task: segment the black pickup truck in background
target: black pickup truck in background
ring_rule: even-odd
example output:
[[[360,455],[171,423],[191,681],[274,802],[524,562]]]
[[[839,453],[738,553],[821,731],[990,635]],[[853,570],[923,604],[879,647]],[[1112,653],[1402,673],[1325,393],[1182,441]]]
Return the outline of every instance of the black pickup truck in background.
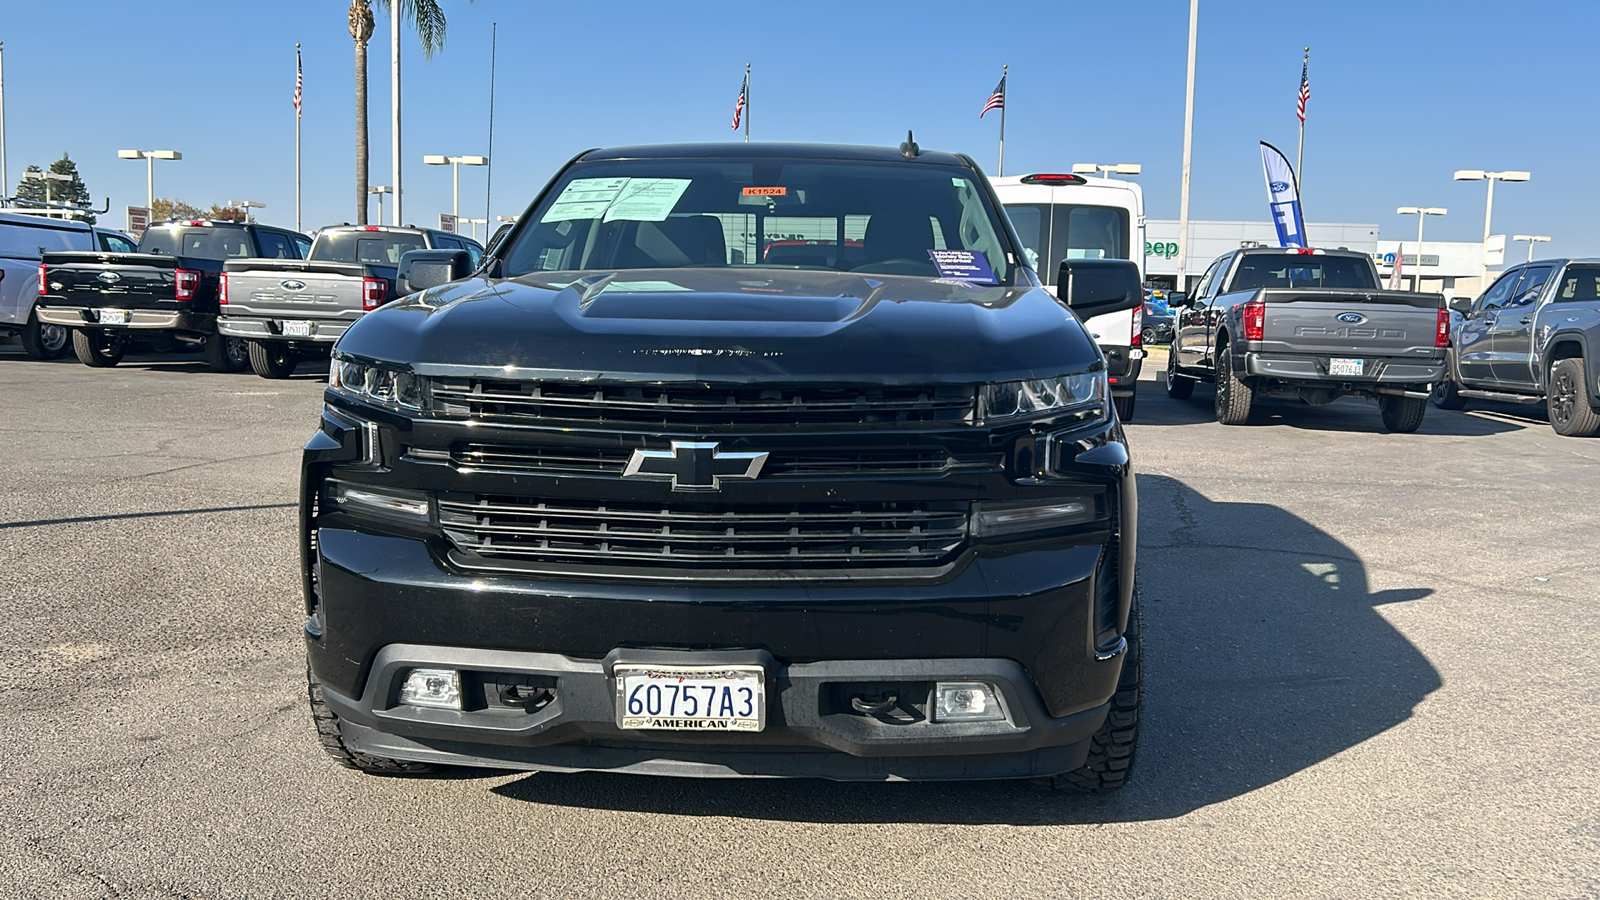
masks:
[[[217,330],[219,278],[224,260],[255,257],[301,259],[310,241],[304,234],[264,225],[189,220],[161,224],[144,231],[136,253],[81,251],[45,253],[42,259],[37,318],[42,322],[71,328],[74,353],[86,365],[103,368],[120,362],[129,342],[138,338],[159,346],[176,342],[201,346],[212,371],[235,372],[249,364],[245,341],[225,338]]]

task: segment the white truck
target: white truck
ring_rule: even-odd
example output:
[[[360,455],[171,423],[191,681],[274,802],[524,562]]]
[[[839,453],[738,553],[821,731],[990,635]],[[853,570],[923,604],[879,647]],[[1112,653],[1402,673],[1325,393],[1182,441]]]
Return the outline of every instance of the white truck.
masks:
[[[1133,182],[1106,178],[1085,178],[1079,175],[1042,173],[989,179],[1029,257],[1029,263],[1046,285],[1054,285],[1060,262],[1065,259],[1125,259],[1137,264],[1142,281],[1144,274],[1145,219],[1141,187]],[[1142,306],[1129,310],[1097,316],[1084,323],[1106,357],[1115,407],[1121,420],[1130,422],[1134,413],[1137,383],[1144,354],[1141,335]]]

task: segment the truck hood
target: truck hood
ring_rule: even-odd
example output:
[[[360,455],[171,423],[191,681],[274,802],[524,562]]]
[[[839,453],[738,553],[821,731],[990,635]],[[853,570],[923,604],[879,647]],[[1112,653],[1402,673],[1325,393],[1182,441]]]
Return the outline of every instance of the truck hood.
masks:
[[[432,375],[494,368],[518,377],[751,383],[773,381],[876,383],[969,383],[1055,376],[1089,370],[1102,364],[1100,353],[1077,319],[1042,287],[981,286],[917,277],[783,270],[664,269],[590,273],[573,282],[570,273],[543,273],[505,280],[477,278],[428,290],[383,307],[354,324],[337,345],[342,353],[405,365]]]

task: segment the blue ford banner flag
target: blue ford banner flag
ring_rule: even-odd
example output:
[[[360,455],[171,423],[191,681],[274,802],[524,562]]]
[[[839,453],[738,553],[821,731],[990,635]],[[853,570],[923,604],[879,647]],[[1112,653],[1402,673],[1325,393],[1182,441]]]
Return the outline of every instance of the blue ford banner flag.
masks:
[[[1269,205],[1281,247],[1308,247],[1295,174],[1292,167],[1283,154],[1272,145],[1263,141],[1260,145],[1269,196]]]

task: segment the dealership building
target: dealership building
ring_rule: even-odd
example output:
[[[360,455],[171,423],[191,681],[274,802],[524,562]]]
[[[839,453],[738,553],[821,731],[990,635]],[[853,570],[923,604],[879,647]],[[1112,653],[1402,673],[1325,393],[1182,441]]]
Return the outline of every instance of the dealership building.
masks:
[[[1484,272],[1482,242],[1446,242],[1424,241],[1421,256],[1421,290],[1453,296],[1476,296],[1480,291]],[[1385,285],[1403,245],[1402,272],[1405,289],[1410,289],[1417,270],[1416,241],[1379,240],[1376,224],[1306,224],[1310,246],[1326,249],[1346,249],[1371,254]],[[1215,258],[1240,247],[1278,246],[1276,228],[1269,222],[1190,221],[1189,226],[1189,253],[1186,263],[1187,287],[1192,287]],[[1179,223],[1175,220],[1146,220],[1145,274],[1148,282],[1169,287],[1177,287]]]

